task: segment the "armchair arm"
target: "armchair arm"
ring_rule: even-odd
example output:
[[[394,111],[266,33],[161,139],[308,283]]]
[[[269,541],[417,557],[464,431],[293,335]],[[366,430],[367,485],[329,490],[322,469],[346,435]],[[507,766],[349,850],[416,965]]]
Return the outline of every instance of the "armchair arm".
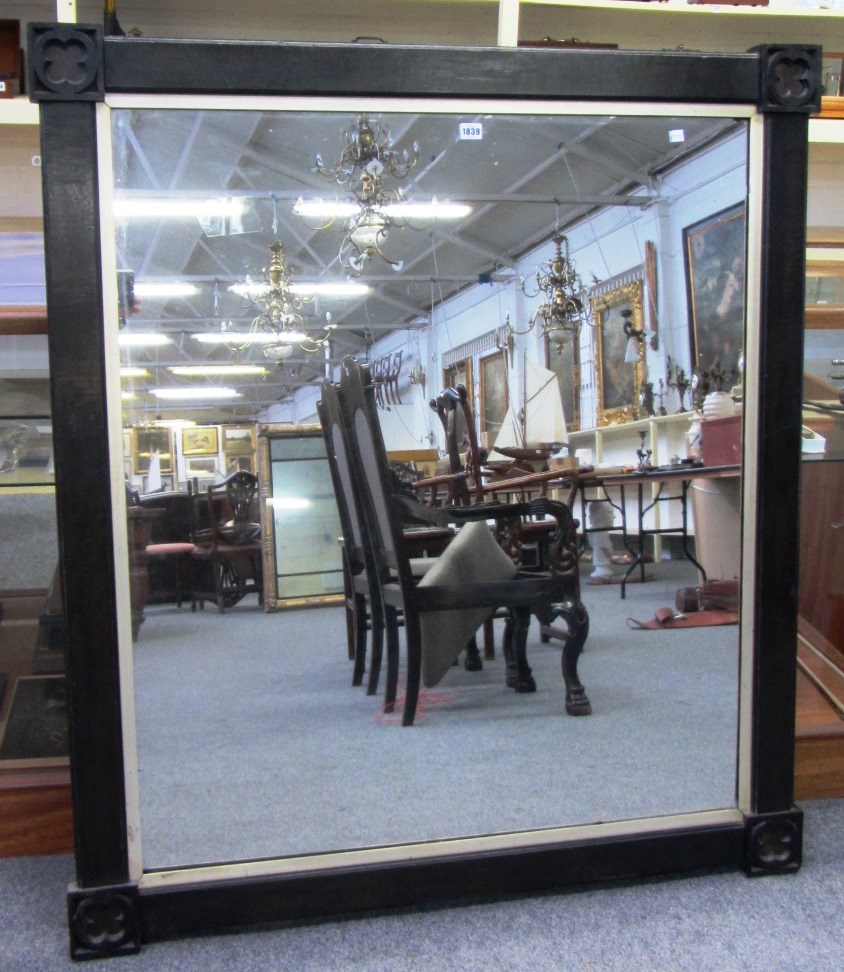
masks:
[[[569,492],[566,503],[572,504],[579,485],[579,478],[594,471],[592,466],[586,465],[571,469],[561,470],[551,470],[506,478],[484,484],[483,490],[485,494],[495,495],[504,492],[512,492],[539,488],[542,496],[546,495],[548,484],[553,483],[561,486],[567,483],[569,487]]]
[[[418,490],[424,489],[433,486],[454,482],[462,479],[465,480],[466,476],[466,472],[442,474],[435,476],[415,480],[410,484],[413,489]]]

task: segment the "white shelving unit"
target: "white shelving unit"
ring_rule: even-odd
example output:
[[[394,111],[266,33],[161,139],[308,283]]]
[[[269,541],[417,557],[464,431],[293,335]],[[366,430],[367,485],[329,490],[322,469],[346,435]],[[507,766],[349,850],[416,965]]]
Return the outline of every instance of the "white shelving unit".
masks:
[[[628,423],[585,429],[569,433],[569,451],[588,449],[593,453],[593,464],[597,469],[620,466],[634,468],[637,461],[636,451],[641,445],[641,433],[645,432],[645,447],[652,450],[651,463],[656,466],[669,464],[674,455],[686,456],[686,434],[694,418],[693,413],[684,412],[646,418]],[[648,527],[680,527],[681,515],[677,504],[656,504],[646,518]],[[637,501],[633,490],[626,496],[626,516],[628,529],[635,531],[637,520]],[[655,559],[662,557],[662,538],[658,535],[653,538]],[[658,485],[650,485],[651,495],[655,497]],[[622,529],[619,520],[615,529]],[[675,487],[671,487],[672,493],[677,491]]]
[[[548,36],[558,39],[577,39],[594,43],[614,43],[626,49],[673,49],[743,51],[756,44],[776,42],[817,43],[832,51],[844,51],[844,9],[839,0],[829,0],[825,9],[817,3],[799,5],[797,0],[769,0],[768,6],[700,5],[681,0],[663,0],[659,2],[637,2],[633,0],[523,0],[519,5],[518,38],[535,40]]]
[[[685,435],[693,419],[692,413],[686,412],[651,417],[631,422],[579,430],[569,433],[569,450],[588,449],[593,452],[593,463],[596,467],[623,466],[633,467],[636,463],[636,451],[641,445],[641,432],[645,432],[645,445],[652,450],[652,462],[654,466],[667,464],[675,454],[685,458]]]

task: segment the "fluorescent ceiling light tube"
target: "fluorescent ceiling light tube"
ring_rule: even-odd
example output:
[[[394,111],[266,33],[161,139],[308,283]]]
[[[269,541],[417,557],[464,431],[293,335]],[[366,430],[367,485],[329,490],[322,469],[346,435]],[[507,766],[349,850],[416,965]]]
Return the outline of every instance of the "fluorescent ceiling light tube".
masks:
[[[426,219],[456,219],[465,217],[472,211],[472,207],[465,204],[433,201],[427,202],[399,202],[373,206],[374,210],[390,217],[409,219],[415,218]],[[294,211],[297,215],[315,218],[351,218],[361,211],[361,204],[337,200],[300,200],[294,206]]]
[[[221,399],[241,397],[241,393],[232,388],[213,386],[203,387],[165,388],[150,389],[151,394],[158,398],[175,400],[180,399],[210,399],[217,398]]]
[[[354,202],[338,200],[324,200],[320,199],[306,200],[299,198],[294,205],[293,212],[298,215],[307,217],[324,218],[350,217],[356,214],[360,209],[360,205]]]
[[[414,218],[427,219],[457,219],[465,217],[472,211],[471,207],[465,204],[443,203],[434,200],[428,203],[399,202],[376,207],[376,210],[381,212],[387,216],[408,219]]]
[[[285,330],[278,332],[275,336],[275,341],[271,343],[294,343],[308,340],[308,335],[300,331]]]
[[[135,393],[130,391],[122,391],[121,396],[122,400],[132,400],[137,397]]]
[[[226,344],[230,345],[261,344],[278,343],[278,336],[273,333],[261,331],[257,332],[241,332],[233,331],[198,332],[191,335],[192,339],[207,344]]]
[[[120,367],[120,377],[125,378],[144,377],[149,374],[148,369],[139,367]]]
[[[371,292],[371,287],[365,283],[350,281],[336,281],[334,282],[316,282],[310,283],[306,282],[294,283],[290,284],[290,292],[305,295],[336,296],[360,296]]]
[[[240,198],[138,197],[123,197],[114,199],[113,212],[117,218],[138,218],[142,219],[163,218],[207,218],[217,216],[238,217],[244,212],[244,200]]]
[[[192,366],[174,366],[167,368],[173,375],[191,376],[256,375],[263,375],[267,374],[267,368],[257,365],[196,365]]]
[[[180,429],[188,427],[195,427],[197,423],[193,420],[181,419],[158,419],[153,424],[158,427],[173,429]]]
[[[290,293],[304,295],[335,296],[361,296],[369,293],[371,289],[369,285],[363,283],[351,281],[334,281],[336,282],[291,283],[289,289]],[[240,296],[254,298],[266,293],[270,288],[268,284],[261,282],[231,284],[228,290]]]
[[[200,291],[196,285],[182,282],[141,282],[134,283],[134,296],[139,297],[158,297],[187,296],[196,294]]]
[[[267,505],[275,509],[286,510],[298,510],[308,508],[311,504],[308,499],[295,497],[285,497],[278,496],[274,497],[268,497],[266,501]]]
[[[159,346],[172,343],[171,339],[166,335],[158,332],[123,332],[118,335],[118,343],[123,347],[131,346],[135,347],[154,346]]]

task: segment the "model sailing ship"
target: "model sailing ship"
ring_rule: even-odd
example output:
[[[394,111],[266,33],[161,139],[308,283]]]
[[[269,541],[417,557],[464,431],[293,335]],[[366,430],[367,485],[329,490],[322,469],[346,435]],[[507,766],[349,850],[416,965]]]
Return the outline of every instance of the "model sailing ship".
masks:
[[[551,456],[559,452],[569,442],[558,377],[554,372],[525,358],[524,400],[520,407],[516,408],[510,403],[493,447],[484,464],[492,469],[516,463],[527,463],[536,470],[541,469]]]

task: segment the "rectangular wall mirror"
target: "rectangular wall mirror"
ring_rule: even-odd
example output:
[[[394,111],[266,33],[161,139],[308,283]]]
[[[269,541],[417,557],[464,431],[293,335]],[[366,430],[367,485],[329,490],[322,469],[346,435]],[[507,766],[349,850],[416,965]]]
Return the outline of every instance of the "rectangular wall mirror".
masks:
[[[792,807],[794,601],[799,405],[806,118],[817,98],[818,50],[771,47],[745,55],[648,54],[602,51],[474,51],[105,40],[93,28],[40,25],[32,29],[33,92],[41,99],[57,485],[64,553],[78,878],[70,897],[74,955],[127,951],[164,934],[436,900],[462,890],[495,894],[704,867],[742,866],[750,873],[779,873],[799,866],[801,814]],[[533,372],[548,375],[565,411],[559,441],[598,470],[573,500],[583,536],[580,591],[591,625],[579,667],[592,715],[567,715],[558,642],[528,636],[537,692],[519,695],[505,685],[499,620],[481,671],[458,665],[424,695],[414,727],[403,727],[364,686],[353,686],[335,507],[321,434],[289,431],[316,420],[318,386],[348,355],[397,363],[381,391],[382,429],[403,456],[445,445],[430,399],[458,360],[472,410],[492,432],[511,414],[529,440]],[[636,627],[707,577],[735,584],[732,622],[665,631]],[[569,335],[548,328],[548,281],[563,241],[581,282],[583,322]],[[734,452],[696,450],[692,410],[721,389]],[[168,558],[177,592],[137,610],[143,558]],[[82,87],[52,81],[43,52],[74,44],[91,68]],[[118,901],[129,930],[102,947],[85,916],[104,895]],[[183,494],[188,523],[149,549],[136,526],[162,529],[171,493]],[[731,357],[696,373],[692,348],[723,323]],[[743,230],[723,260],[716,232],[689,233],[740,210]],[[804,66],[797,92],[779,82],[784,63]],[[124,461],[124,440],[143,441],[142,468]],[[697,269],[698,317],[689,312],[689,265]],[[81,527],[78,510],[109,527],[96,537]]]

